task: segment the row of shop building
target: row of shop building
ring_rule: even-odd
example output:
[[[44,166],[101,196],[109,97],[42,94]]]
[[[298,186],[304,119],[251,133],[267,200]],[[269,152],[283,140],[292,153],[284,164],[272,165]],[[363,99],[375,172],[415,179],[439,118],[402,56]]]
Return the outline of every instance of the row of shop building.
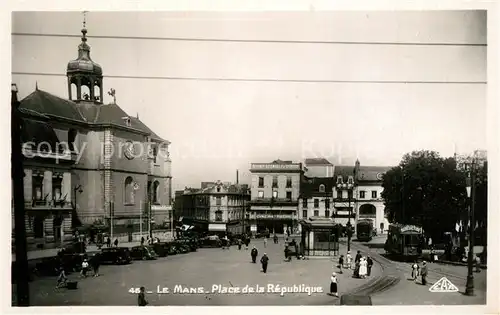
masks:
[[[183,191],[176,192],[174,214],[185,224],[192,225],[205,232],[259,233],[296,234],[301,232],[301,221],[313,218],[329,218],[336,224],[346,226],[349,221],[354,228],[358,220],[371,220],[378,233],[385,233],[389,225],[384,213],[384,203],[382,197],[382,176],[392,167],[362,166],[358,159],[353,166],[334,165],[324,158],[311,158],[301,162],[276,160],[269,163],[251,163],[250,169],[251,177],[251,185],[224,183],[203,183],[203,187],[199,189],[187,188]]]

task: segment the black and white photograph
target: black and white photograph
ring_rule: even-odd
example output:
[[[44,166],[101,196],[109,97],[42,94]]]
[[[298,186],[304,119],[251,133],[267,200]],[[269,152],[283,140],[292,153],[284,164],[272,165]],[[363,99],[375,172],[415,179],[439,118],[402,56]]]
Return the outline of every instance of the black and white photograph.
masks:
[[[239,11],[101,11],[82,8],[70,11],[13,11],[11,15],[11,200],[10,241],[11,307],[108,306],[148,307],[169,306],[433,306],[484,306],[494,302],[488,297],[498,238],[488,238],[488,231],[499,223],[488,217],[488,175],[499,141],[489,139],[488,58],[490,10],[484,9],[411,10]]]

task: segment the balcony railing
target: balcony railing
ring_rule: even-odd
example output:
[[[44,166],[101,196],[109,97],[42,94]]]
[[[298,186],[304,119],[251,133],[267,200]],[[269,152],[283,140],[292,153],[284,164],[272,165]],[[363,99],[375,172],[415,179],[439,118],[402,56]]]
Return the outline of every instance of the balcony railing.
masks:
[[[252,205],[268,205],[266,204],[281,205],[283,204],[288,205],[298,205],[298,200],[289,199],[285,198],[261,198],[259,199],[251,200],[250,203]]]

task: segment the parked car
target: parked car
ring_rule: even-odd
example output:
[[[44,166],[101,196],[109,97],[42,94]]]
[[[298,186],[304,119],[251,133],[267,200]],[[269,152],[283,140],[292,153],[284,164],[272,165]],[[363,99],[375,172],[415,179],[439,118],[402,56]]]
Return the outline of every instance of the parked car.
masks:
[[[177,239],[176,242],[183,246],[187,247],[189,250],[190,251],[196,251],[198,247],[197,243],[194,239],[184,238],[180,238],[182,239]]]
[[[102,248],[101,253],[100,262],[103,264],[128,264],[132,261],[129,248],[127,247],[110,247],[108,248]]]
[[[160,242],[152,244],[152,247],[159,257],[166,257],[168,254],[169,256],[170,247],[168,243],[166,242]]]
[[[202,241],[203,247],[221,247],[222,245],[222,243],[220,239],[217,235],[212,235],[210,236],[204,237]]]
[[[158,256],[154,250],[151,246],[147,246],[143,245],[141,246],[136,246],[131,248],[131,258],[135,260],[154,260],[158,258]]]

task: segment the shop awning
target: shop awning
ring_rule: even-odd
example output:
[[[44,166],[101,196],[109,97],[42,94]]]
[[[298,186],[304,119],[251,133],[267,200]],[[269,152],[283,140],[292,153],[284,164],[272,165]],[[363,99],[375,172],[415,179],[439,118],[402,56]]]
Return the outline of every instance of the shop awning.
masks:
[[[211,231],[226,231],[226,225],[224,224],[209,224],[208,230]]]

